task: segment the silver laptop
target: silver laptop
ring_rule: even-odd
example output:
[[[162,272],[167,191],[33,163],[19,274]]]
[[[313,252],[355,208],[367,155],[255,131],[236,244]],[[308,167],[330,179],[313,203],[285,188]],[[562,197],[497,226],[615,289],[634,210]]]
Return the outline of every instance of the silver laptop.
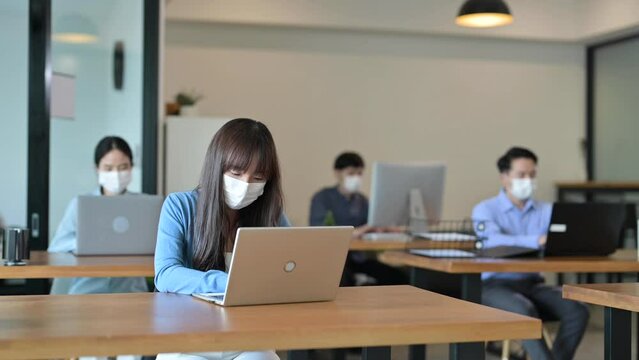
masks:
[[[159,217],[163,201],[161,196],[138,194],[106,197],[102,196],[78,196],[77,241],[77,246],[74,254],[79,255],[150,255],[154,253],[156,241]]]
[[[341,227],[238,228],[225,293],[201,293],[192,295],[198,298],[224,306],[249,305],[305,302],[334,300],[338,289],[350,244],[353,226]]]

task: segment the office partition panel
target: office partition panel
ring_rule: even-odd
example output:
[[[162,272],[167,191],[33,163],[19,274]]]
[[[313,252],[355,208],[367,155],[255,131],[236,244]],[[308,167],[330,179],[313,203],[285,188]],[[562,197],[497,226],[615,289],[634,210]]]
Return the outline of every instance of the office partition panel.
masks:
[[[589,155],[589,176],[592,180],[603,181],[639,181],[639,135],[639,74],[639,35],[625,38],[588,47],[588,128],[590,148]]]

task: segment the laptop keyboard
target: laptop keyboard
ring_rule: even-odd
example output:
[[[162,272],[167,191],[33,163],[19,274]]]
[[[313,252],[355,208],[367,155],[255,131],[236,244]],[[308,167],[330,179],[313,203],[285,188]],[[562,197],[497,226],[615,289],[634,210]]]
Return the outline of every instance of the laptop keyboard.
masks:
[[[409,252],[414,254],[428,257],[441,258],[474,258],[478,256],[474,253],[469,251],[455,249],[414,249]]]
[[[367,233],[362,236],[362,240],[371,241],[391,241],[404,242],[411,241],[412,237],[404,233],[378,233]]]
[[[211,302],[222,302],[224,299],[224,295],[226,294],[216,293],[200,293],[198,294],[193,294],[193,296],[197,297],[204,300]]]

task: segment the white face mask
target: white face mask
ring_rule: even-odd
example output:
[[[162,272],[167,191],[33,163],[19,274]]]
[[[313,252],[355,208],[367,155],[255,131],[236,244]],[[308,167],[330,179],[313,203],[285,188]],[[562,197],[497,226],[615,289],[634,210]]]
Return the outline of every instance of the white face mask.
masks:
[[[353,175],[349,176],[346,176],[343,181],[343,186],[344,188],[347,192],[352,194],[357,192],[360,190],[362,182],[362,177],[357,175]]]
[[[101,186],[107,191],[111,193],[119,193],[123,192],[127,188],[131,181],[131,173],[130,169],[125,171],[98,171],[98,181]]]
[[[225,201],[228,207],[236,210],[241,209],[253,203],[257,198],[263,194],[264,188],[267,182],[252,183],[248,183],[237,179],[227,175],[224,175],[224,181]]]
[[[520,179],[511,179],[511,187],[510,191],[513,196],[518,199],[522,201],[526,200],[532,197],[533,194],[536,189],[536,180],[529,178],[524,178]]]

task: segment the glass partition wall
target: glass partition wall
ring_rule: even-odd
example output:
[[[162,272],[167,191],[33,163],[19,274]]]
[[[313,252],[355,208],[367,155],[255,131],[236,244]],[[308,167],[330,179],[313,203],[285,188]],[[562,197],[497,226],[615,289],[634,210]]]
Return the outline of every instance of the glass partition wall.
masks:
[[[8,225],[26,226],[27,202],[27,165],[28,143],[28,70],[29,64],[28,55],[29,34],[28,30],[29,20],[29,3],[21,0],[6,0],[0,2],[0,43],[3,53],[0,57],[0,97],[1,101],[0,116],[0,162],[2,166],[0,185],[0,227]]]
[[[103,136],[116,135],[126,139],[133,151],[133,181],[129,188],[132,192],[157,193],[157,144],[160,23],[161,2],[154,0],[4,0],[0,2],[0,44],[4,47],[0,59],[0,110],[0,158],[3,168],[0,185],[0,225],[17,225],[32,229],[31,250],[45,250],[58,225],[68,203],[74,196],[91,192],[98,188],[94,157],[95,146]],[[0,294],[48,292],[48,280],[24,281],[0,281]]]
[[[612,181],[639,182],[639,168],[637,158],[639,151],[639,102],[637,101],[639,92],[639,36],[591,48],[592,106],[592,117],[591,121],[593,153],[591,174],[594,180],[601,181]]]
[[[52,30],[51,55],[54,79],[63,77],[76,92],[72,99],[60,99],[72,103],[74,112],[70,113],[52,114],[51,125],[49,238],[53,236],[69,202],[74,196],[91,192],[98,188],[94,160],[94,149],[99,140],[105,136],[115,135],[124,138],[132,148],[134,157],[133,179],[128,191],[141,192],[141,184],[143,109],[143,0],[52,0]],[[52,89],[55,100],[56,84],[54,80]]]

